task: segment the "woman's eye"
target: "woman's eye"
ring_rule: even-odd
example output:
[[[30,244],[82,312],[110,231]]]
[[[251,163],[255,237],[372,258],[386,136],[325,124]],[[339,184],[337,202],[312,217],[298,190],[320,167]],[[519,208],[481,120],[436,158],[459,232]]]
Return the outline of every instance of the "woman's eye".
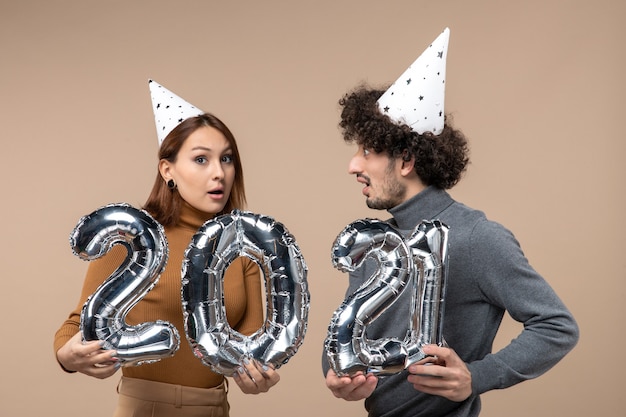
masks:
[[[197,157],[196,157],[195,161],[200,164],[203,164],[207,162],[207,159],[205,157],[201,156]]]
[[[370,150],[366,149],[363,149],[363,155],[366,156],[370,154]]]
[[[227,163],[232,163],[233,161],[233,156],[231,155],[225,155],[221,157],[222,161],[222,162]]]

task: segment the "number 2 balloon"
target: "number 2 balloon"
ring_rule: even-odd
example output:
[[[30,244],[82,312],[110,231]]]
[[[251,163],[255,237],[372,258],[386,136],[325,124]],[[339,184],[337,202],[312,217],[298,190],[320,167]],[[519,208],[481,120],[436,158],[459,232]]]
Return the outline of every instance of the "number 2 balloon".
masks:
[[[124,366],[138,365],[157,361],[165,357],[171,356],[178,350],[180,338],[178,332],[172,324],[164,321],[146,322],[131,326],[127,324],[125,318],[129,310],[153,288],[165,266],[168,256],[168,247],[162,226],[158,223],[146,212],[124,203],[106,205],[82,218],[69,236],[73,252],[83,260],[91,260],[99,258],[109,251],[114,244],[121,244],[127,247],[128,254],[122,265],[105,280],[87,300],[82,308],[80,329],[84,341],[99,340],[103,342],[103,348],[117,351],[116,356]]]

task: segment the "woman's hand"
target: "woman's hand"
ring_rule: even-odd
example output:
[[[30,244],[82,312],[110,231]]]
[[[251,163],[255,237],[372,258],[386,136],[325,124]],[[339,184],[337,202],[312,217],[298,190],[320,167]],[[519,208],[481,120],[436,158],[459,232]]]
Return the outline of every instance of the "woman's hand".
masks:
[[[111,376],[120,368],[120,363],[115,357],[116,351],[102,349],[99,341],[82,342],[81,334],[78,332],[57,351],[57,360],[66,371],[71,372],[79,372],[96,378],[103,379]]]
[[[279,374],[270,366],[261,364],[254,360],[248,360],[247,357],[244,361],[244,366],[240,367],[234,375],[233,373],[233,378],[243,393],[248,394],[257,394],[266,392],[280,380]]]

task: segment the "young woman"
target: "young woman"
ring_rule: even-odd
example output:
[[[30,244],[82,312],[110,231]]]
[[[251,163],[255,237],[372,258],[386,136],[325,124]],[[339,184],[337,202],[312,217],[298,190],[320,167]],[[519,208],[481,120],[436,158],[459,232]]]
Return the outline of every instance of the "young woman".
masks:
[[[196,416],[228,416],[229,408],[226,396],[227,381],[222,375],[214,373],[195,356],[184,337],[185,332],[181,304],[181,266],[185,251],[199,227],[207,220],[245,205],[243,173],[235,138],[227,127],[215,116],[207,113],[185,119],[167,135],[160,146],[158,172],[152,191],[144,207],[164,227],[169,247],[168,263],[156,286],[130,310],[127,318],[128,324],[165,319],[176,326],[182,338],[179,349],[173,356],[154,363],[122,368],[122,377],[118,390],[120,397],[114,417],[165,416],[171,417]],[[81,373],[98,378],[109,378],[120,368],[115,351],[103,350],[98,341],[82,343],[79,329],[81,308],[86,300],[96,289],[124,260],[127,252],[123,245],[116,245],[105,256],[90,263],[79,302],[56,334],[54,344],[57,360],[65,371]],[[224,294],[228,320],[231,327],[244,334],[253,334],[264,321],[259,267],[252,261],[242,256],[235,260],[226,271],[224,279]],[[280,380],[278,373],[251,361],[232,378],[243,392],[256,394],[267,391]]]

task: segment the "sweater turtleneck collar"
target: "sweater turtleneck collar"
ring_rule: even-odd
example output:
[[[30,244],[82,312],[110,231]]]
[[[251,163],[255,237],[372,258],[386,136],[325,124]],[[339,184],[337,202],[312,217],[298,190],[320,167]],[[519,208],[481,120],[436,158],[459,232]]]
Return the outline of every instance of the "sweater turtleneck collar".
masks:
[[[195,208],[186,202],[184,200],[181,207],[180,216],[178,226],[189,229],[194,230],[194,231],[200,228],[206,221],[215,217],[215,214],[204,212]]]
[[[423,220],[432,220],[438,217],[442,211],[455,202],[446,191],[437,187],[429,186],[414,196],[387,211],[392,215],[396,227],[402,230],[412,230],[417,224]]]

